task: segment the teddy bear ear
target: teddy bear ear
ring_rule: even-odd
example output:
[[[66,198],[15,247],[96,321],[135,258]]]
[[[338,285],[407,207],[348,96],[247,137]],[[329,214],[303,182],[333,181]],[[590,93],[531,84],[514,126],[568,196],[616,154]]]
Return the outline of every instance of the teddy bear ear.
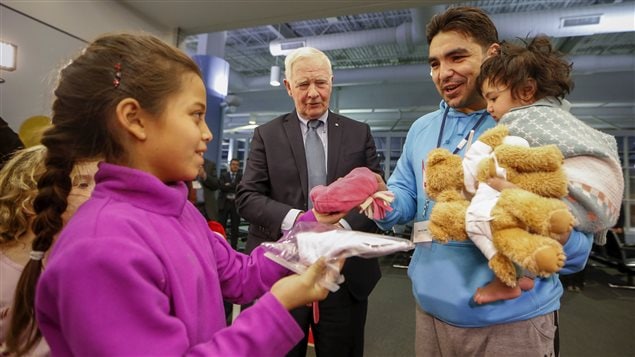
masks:
[[[503,140],[509,133],[508,126],[500,124],[486,131],[480,136],[478,140],[493,148],[494,148],[502,144]]]
[[[426,162],[426,166],[434,165],[439,163],[446,159],[452,155],[447,149],[441,148],[435,148],[429,152]]]

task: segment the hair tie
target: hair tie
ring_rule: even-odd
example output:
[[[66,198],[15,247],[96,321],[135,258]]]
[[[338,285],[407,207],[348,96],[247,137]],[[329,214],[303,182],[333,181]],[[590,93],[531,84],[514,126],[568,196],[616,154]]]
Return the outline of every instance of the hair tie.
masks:
[[[33,249],[30,253],[30,259],[32,260],[39,261],[43,259],[45,252],[41,251],[33,251]]]

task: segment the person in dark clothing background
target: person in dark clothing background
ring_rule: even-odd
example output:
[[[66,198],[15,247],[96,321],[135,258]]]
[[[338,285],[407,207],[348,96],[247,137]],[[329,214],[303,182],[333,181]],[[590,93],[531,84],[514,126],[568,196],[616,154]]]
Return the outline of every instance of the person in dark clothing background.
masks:
[[[219,179],[216,173],[216,163],[207,159],[204,159],[204,163],[201,174],[199,176],[199,181],[203,189],[204,205],[204,214],[207,219],[213,221],[219,221],[219,216],[216,191],[219,189],[220,185]]]
[[[10,157],[13,152],[19,149],[24,148],[24,145],[17,134],[9,127],[7,122],[0,117],[0,170],[4,165],[5,161],[7,161]]]
[[[218,205],[220,220],[221,223],[229,233],[230,244],[235,249],[237,249],[240,219],[235,202],[236,194],[236,189],[242,178],[242,174],[239,170],[240,166],[240,161],[237,159],[231,159],[229,169],[230,170],[220,175],[220,191],[218,201]],[[231,227],[227,226],[228,217],[231,221]]]

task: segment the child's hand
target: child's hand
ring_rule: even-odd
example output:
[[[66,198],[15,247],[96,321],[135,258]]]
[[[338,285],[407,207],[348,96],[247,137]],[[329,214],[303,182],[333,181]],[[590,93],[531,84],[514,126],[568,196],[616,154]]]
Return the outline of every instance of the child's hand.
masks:
[[[289,310],[317,301],[325,299],[329,291],[318,283],[328,271],[326,265],[325,258],[321,258],[310,266],[303,274],[299,275],[295,274],[281,279],[272,286],[271,292],[285,308]],[[340,263],[340,270],[342,265]]]
[[[491,177],[487,179],[486,183],[493,188],[499,192],[505,189],[512,188],[519,188],[516,185],[502,178],[498,177]]]

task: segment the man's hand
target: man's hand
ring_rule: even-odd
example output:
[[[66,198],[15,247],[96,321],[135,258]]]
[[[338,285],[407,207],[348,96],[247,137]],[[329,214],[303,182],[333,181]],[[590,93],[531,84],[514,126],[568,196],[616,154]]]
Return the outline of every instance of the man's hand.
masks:
[[[345,212],[327,213],[325,214],[317,212],[313,207],[312,211],[314,215],[319,223],[328,224],[336,224],[349,212]]]
[[[377,181],[378,185],[378,187],[377,191],[386,191],[388,190],[386,184],[383,179],[382,176],[376,173],[375,172],[375,177]]]

